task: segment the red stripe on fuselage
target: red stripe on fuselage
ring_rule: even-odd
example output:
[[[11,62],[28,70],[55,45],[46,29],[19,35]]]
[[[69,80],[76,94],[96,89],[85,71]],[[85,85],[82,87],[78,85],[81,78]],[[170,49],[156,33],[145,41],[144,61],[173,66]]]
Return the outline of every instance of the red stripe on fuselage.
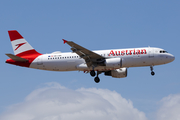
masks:
[[[28,62],[23,62],[15,61],[11,59],[7,59],[6,62],[7,63],[20,66],[25,67],[29,67],[32,62],[34,61],[34,59],[41,55],[43,55],[39,53],[33,49],[32,50],[26,51],[16,55],[17,56],[19,56],[20,57],[28,60]]]

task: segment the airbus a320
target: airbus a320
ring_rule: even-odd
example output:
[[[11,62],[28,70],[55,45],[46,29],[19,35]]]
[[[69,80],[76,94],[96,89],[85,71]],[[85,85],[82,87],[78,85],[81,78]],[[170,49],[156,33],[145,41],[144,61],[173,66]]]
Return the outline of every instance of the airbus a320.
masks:
[[[7,63],[19,66],[38,69],[44,70],[55,71],[83,71],[86,73],[90,73],[96,83],[100,82],[99,74],[104,73],[104,75],[109,76],[116,78],[122,78],[127,77],[127,68],[131,67],[135,67],[150,66],[151,75],[155,75],[155,72],[153,70],[153,66],[160,65],[172,62],[175,58],[174,56],[163,49],[154,47],[131,48],[125,49],[116,49],[104,50],[92,51],[85,48],[71,41],[68,41],[63,39],[64,43],[68,44],[71,48],[72,52],[63,53],[59,52],[54,52],[50,54],[42,54],[38,52],[20,35],[18,31],[14,30],[8,31],[11,42],[13,48],[14,54],[5,54],[10,58],[6,60],[6,64]]]

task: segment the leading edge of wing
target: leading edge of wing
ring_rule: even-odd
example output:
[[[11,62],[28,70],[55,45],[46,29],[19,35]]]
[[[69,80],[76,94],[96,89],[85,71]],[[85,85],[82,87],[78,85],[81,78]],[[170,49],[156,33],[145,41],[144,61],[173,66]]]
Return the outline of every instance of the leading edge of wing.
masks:
[[[82,57],[84,56],[88,56],[92,59],[103,59],[104,57],[98,54],[83,47],[77,44],[72,41],[68,41],[64,39],[61,39],[64,41],[64,45],[66,43],[70,46],[72,47],[71,50],[79,55],[80,52],[80,57],[84,58]]]
[[[96,63],[96,61],[101,59],[105,59],[106,58],[98,54],[83,47],[77,44],[72,41],[68,41],[64,39],[61,39],[64,41],[64,45],[66,43],[73,48],[70,49],[77,54],[87,62],[85,63],[89,66],[88,67],[92,66],[95,61]]]

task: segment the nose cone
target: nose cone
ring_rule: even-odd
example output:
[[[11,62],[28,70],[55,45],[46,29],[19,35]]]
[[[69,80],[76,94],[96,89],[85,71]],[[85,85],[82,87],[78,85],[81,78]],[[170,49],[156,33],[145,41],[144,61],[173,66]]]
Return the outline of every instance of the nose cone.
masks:
[[[171,62],[175,60],[175,58],[171,53],[168,57],[169,61]]]

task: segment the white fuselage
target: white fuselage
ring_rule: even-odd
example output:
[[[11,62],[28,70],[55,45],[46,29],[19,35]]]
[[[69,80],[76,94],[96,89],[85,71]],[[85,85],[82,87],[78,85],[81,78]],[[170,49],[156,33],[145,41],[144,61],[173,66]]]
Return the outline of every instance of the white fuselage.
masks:
[[[102,50],[96,51],[92,51],[94,52],[106,58],[106,59],[111,58],[121,58],[122,60],[122,66],[120,67],[133,67],[148,66],[152,66],[164,64],[171,62],[174,60],[174,56],[166,52],[159,52],[164,50],[163,49],[151,47],[146,47],[144,48],[138,48],[122,49]],[[75,53],[71,53],[69,52],[67,53],[45,54],[39,56],[31,63],[30,68],[40,69],[44,70],[57,71],[88,71],[92,70],[92,68],[88,68],[86,64],[85,60]],[[118,69],[118,68],[103,66],[98,66],[94,68],[94,70],[101,71],[111,70]]]
[[[151,75],[155,75],[155,72],[153,70],[153,66],[158,65],[165,64],[173,61],[175,58],[173,55],[168,53],[164,50],[160,48],[151,47],[120,49],[102,50],[92,51],[85,48],[79,45],[74,42],[63,39],[64,44],[68,44],[73,52],[71,54],[70,52],[66,53],[56,52],[49,54],[42,54],[36,51],[20,34],[16,29],[8,31],[12,46],[13,47],[14,55],[9,53],[5,54],[10,58],[6,60],[6,63],[24,67],[39,69],[43,70],[56,71],[83,71],[87,73],[89,72],[92,77],[94,77],[94,82],[99,83],[100,81],[99,74],[104,73],[105,76],[110,76],[114,78],[122,78],[127,77],[127,68],[132,67],[150,66],[151,71]]]

